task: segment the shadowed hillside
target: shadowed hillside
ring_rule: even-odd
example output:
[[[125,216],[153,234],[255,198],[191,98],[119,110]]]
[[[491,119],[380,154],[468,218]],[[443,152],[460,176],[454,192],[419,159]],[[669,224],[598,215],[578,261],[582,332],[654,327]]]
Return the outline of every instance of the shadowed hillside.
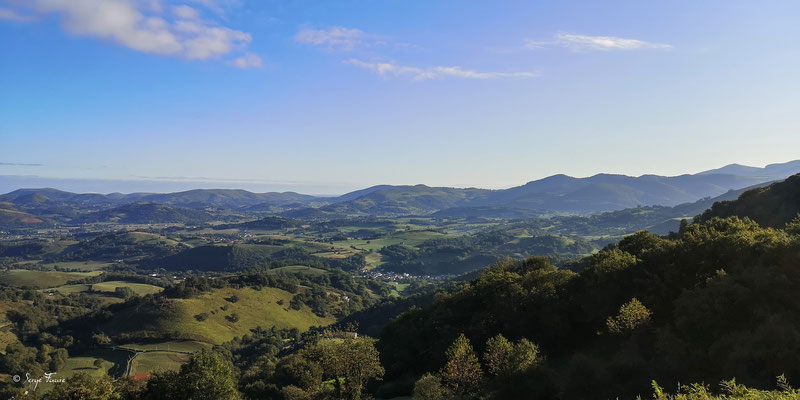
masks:
[[[718,202],[701,215],[697,217],[697,221],[707,221],[715,217],[727,217],[732,216],[747,217],[766,227],[781,228],[800,214],[800,174],[789,177],[784,181],[775,183],[765,187],[753,189],[745,192],[736,200]]]

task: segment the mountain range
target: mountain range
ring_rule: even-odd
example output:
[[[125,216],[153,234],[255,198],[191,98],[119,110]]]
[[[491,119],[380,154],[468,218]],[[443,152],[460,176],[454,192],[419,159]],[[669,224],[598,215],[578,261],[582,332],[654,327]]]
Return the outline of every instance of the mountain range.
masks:
[[[141,193],[121,194],[73,193],[50,188],[17,190],[0,196],[0,219],[12,221],[13,225],[46,224],[50,221],[66,222],[93,221],[180,222],[191,221],[202,222],[208,220],[207,215],[196,211],[208,212],[224,210],[247,214],[272,214],[295,218],[334,218],[365,215],[382,216],[413,215],[474,215],[519,217],[549,214],[593,214],[642,206],[674,206],[723,195],[728,192],[783,179],[800,172],[800,160],[758,168],[734,164],[698,173],[670,177],[654,175],[631,176],[611,174],[599,174],[582,179],[560,174],[529,182],[520,186],[499,190],[468,188],[431,187],[423,185],[378,185],[334,197],[321,197],[289,192],[254,193],[244,190],[220,189],[200,189],[171,193]]]

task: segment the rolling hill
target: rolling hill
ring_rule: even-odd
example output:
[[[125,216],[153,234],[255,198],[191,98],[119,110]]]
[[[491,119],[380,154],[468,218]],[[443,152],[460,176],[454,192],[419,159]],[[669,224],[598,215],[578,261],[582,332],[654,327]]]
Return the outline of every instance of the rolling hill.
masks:
[[[104,222],[109,222],[133,224],[168,223],[200,223],[207,222],[213,219],[211,215],[205,212],[186,208],[172,207],[155,203],[142,201],[124,205],[107,210],[98,211],[81,216],[80,221],[85,223]]]
[[[199,189],[173,193],[91,194],[76,194],[53,189],[22,189],[0,196],[0,202],[10,203],[20,211],[34,216],[55,219],[61,222],[69,222],[87,212],[105,211],[128,204],[142,202],[193,209],[225,209],[240,212],[273,213],[292,218],[321,219],[357,215],[393,216],[400,215],[424,215],[447,209],[477,207],[496,215],[522,215],[534,210],[535,214],[551,213],[590,214],[642,206],[675,206],[725,194],[726,192],[781,179],[800,172],[800,160],[779,164],[773,164],[760,168],[732,164],[718,169],[671,177],[654,175],[631,176],[611,174],[599,174],[584,178],[576,178],[561,174],[529,182],[523,185],[502,190],[467,188],[430,187],[425,185],[403,186],[379,185],[351,192],[338,197],[318,197],[291,192],[277,193],[254,193],[243,190],[219,189]],[[179,220],[185,218],[173,214],[172,219]],[[111,211],[110,219],[116,218]]]
[[[321,318],[304,306],[299,311],[289,307],[293,294],[277,288],[264,287],[259,290],[248,288],[237,289],[231,288],[216,289],[189,299],[173,299],[157,305],[151,304],[130,307],[116,312],[114,317],[105,325],[104,330],[111,335],[122,335],[126,333],[147,334],[155,337],[169,336],[173,339],[195,340],[208,343],[221,344],[234,338],[251,333],[251,329],[258,327],[297,328],[303,332],[310,327],[328,325],[336,320],[332,317]],[[233,314],[238,315],[238,320],[234,322],[229,317]],[[228,301],[234,295],[239,299],[235,302]]]
[[[781,228],[798,216],[800,212],[800,173],[790,177],[783,181],[774,183],[768,186],[745,191],[737,199],[733,200],[716,202],[706,211],[697,217],[695,221],[702,222],[707,221],[715,217],[725,217],[736,216],[749,218],[766,227]]]

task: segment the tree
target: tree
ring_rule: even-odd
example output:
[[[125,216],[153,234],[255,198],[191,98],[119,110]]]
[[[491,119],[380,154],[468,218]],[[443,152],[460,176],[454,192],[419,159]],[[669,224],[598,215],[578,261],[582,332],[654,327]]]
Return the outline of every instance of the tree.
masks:
[[[122,287],[117,287],[115,288],[115,292],[116,296],[117,296],[124,299],[128,299],[132,297],[136,296],[136,294],[134,290],[129,287],[125,286],[120,286]]]
[[[499,375],[507,371],[510,359],[513,353],[513,345],[501,333],[487,340],[486,349],[484,356],[484,361],[491,375]]]
[[[139,380],[126,376],[116,380],[114,383],[114,389],[118,400],[138,400],[142,399],[142,393],[147,383],[147,380]]]
[[[188,363],[182,366],[179,373],[179,379],[188,395],[188,399],[198,400],[202,399],[227,400],[236,400],[242,398],[236,389],[237,385],[232,364],[213,351],[205,349],[192,355]]]
[[[51,355],[49,364],[49,368],[50,372],[56,372],[61,370],[65,366],[68,359],[68,351],[63,348],[59,348],[54,351]]]
[[[176,373],[168,371],[154,374],[149,380],[143,398],[148,399],[197,400],[240,400],[241,396],[237,389],[237,383],[232,364],[217,353],[206,349],[193,354],[187,363],[181,366],[180,371]]]
[[[67,379],[65,383],[61,384],[56,384],[54,389],[45,397],[49,400],[108,400],[115,399],[114,387],[112,379],[107,375],[103,375],[99,377],[94,377],[85,373],[80,372]]]
[[[788,234],[796,236],[800,236],[800,214],[798,214],[792,221],[786,224],[785,230]]]
[[[92,340],[98,345],[107,345],[111,343],[111,339],[106,335],[102,333],[97,333],[92,335]]]
[[[308,400],[312,398],[307,392],[300,388],[292,385],[282,387],[281,394],[284,400]]]
[[[509,361],[509,373],[522,373],[527,371],[539,364],[541,361],[539,347],[535,344],[524,338],[521,338],[514,346],[513,352]]]
[[[323,371],[319,363],[307,360],[298,354],[292,354],[281,359],[275,367],[275,371],[274,376],[280,386],[294,386],[310,392],[316,391],[322,383]]]
[[[635,297],[631,301],[621,306],[618,314],[614,318],[610,317],[606,320],[606,324],[608,331],[614,334],[622,334],[633,331],[649,322],[652,313]]]
[[[102,368],[103,362],[103,360],[98,358],[94,360],[93,365],[96,369]]]
[[[331,340],[322,341],[314,346],[305,350],[303,355],[308,359],[320,363],[327,378],[334,379],[336,394],[339,398],[355,400],[361,398],[361,392],[365,383],[372,379],[381,379],[385,371],[380,363],[378,351],[374,348],[374,340],[367,337],[358,338],[347,338],[340,342]]]
[[[475,393],[479,389],[483,379],[483,374],[477,357],[469,341],[464,334],[461,334],[448,349],[446,353],[448,360],[441,372],[442,379],[444,383],[452,392],[460,397]]]
[[[537,345],[524,338],[515,343],[510,342],[500,334],[487,340],[486,350],[484,354],[484,360],[490,373],[496,376],[522,373],[537,365],[540,362],[539,349]]]
[[[412,396],[413,400],[438,400],[446,398],[448,395],[448,391],[442,384],[441,380],[438,376],[428,373],[417,380],[415,384]]]

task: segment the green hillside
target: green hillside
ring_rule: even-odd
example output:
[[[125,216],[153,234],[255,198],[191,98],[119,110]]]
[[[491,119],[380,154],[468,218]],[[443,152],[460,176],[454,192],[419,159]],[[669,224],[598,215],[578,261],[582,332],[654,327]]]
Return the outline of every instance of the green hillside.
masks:
[[[271,255],[284,249],[280,246],[251,244],[238,244],[236,245],[208,245],[191,248],[174,255],[152,261],[153,266],[174,270],[206,270],[225,271],[245,269],[270,260]]]
[[[89,277],[99,275],[101,271],[81,272],[40,271],[32,270],[17,270],[0,271],[0,283],[12,286],[21,287],[46,288],[60,286],[65,284],[70,281],[80,280]]]
[[[734,217],[690,224],[670,239],[641,231],[581,261],[587,265],[579,274],[552,266],[546,259],[506,260],[491,266],[466,285],[436,297],[433,304],[404,313],[383,330],[378,344],[387,380],[398,386],[427,372],[436,373],[446,363],[446,349],[463,332],[480,355],[487,349],[489,339],[500,334],[512,341],[525,338],[536,343],[541,365],[512,377],[497,377],[485,387],[493,392],[491,398],[550,398],[573,399],[604,398],[635,398],[650,391],[651,382],[717,382],[735,377],[737,383],[773,389],[776,376],[784,374],[790,382],[800,380],[800,370],[796,361],[800,355],[800,316],[796,294],[800,288],[800,272],[797,261],[800,238],[797,231],[764,228],[751,221]]]
[[[792,176],[781,182],[774,183],[768,186],[754,189],[745,192],[736,200],[718,202],[698,217],[696,221],[707,221],[715,217],[727,217],[732,216],[747,217],[766,227],[781,228],[800,214],[800,174]]]
[[[332,323],[336,320],[331,317],[322,318],[314,314],[306,306],[297,311],[288,307],[294,295],[281,289],[264,287],[259,290],[248,288],[239,289],[225,288],[201,294],[194,298],[186,299],[172,299],[163,304],[132,307],[119,311],[103,329],[113,335],[136,332],[145,332],[154,337],[170,336],[174,339],[186,339],[217,344],[221,344],[235,337],[249,334],[251,329],[258,327],[296,328],[303,332],[312,326],[324,326]],[[233,322],[231,317],[238,314],[238,321]],[[235,296],[238,300],[234,302],[229,300]]]
[[[213,219],[211,215],[202,211],[168,206],[149,202],[137,202],[110,209],[91,213],[81,217],[81,222],[85,223],[106,222],[134,224],[173,223],[191,223],[195,224],[200,223],[207,222]]]

